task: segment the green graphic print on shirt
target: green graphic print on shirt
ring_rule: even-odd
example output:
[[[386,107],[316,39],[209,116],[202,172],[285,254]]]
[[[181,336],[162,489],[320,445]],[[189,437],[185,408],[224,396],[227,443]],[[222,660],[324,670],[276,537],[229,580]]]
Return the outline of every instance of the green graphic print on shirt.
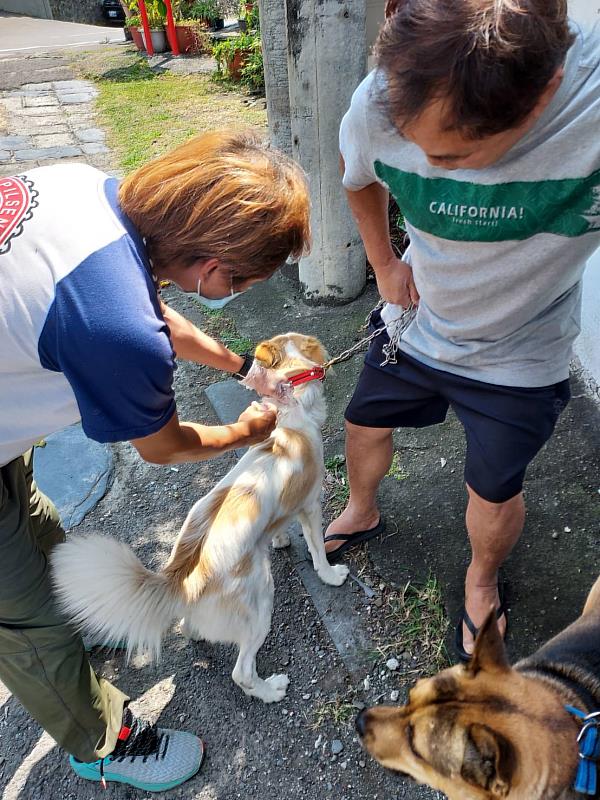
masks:
[[[541,233],[551,233],[567,237],[577,237],[593,231],[600,232],[600,169],[586,178],[557,180],[513,182],[493,185],[485,185],[443,178],[425,178],[376,161],[374,166],[377,177],[387,185],[409,223],[420,230],[447,240],[473,242],[493,242],[526,239]]]

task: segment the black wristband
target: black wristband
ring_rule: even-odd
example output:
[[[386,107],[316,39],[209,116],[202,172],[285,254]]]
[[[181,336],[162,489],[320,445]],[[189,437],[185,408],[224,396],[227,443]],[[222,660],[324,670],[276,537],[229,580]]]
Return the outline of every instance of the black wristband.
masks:
[[[240,355],[244,358],[244,363],[238,371],[234,376],[236,379],[241,380],[246,377],[253,363],[253,355],[249,353],[244,353]]]

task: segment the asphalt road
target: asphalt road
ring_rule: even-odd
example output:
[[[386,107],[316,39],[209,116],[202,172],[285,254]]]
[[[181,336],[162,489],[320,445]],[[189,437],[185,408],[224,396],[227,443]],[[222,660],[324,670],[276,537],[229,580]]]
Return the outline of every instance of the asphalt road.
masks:
[[[117,26],[111,27],[97,26],[20,16],[0,12],[0,54],[32,53],[70,47],[90,46],[124,41],[123,29]]]

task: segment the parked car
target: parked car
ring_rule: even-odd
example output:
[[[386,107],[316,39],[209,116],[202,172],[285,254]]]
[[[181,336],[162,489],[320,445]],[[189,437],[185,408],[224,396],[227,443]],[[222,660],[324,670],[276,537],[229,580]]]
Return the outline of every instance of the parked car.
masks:
[[[125,19],[125,14],[123,8],[118,0],[101,0],[101,13],[105,20],[112,22],[124,23]]]

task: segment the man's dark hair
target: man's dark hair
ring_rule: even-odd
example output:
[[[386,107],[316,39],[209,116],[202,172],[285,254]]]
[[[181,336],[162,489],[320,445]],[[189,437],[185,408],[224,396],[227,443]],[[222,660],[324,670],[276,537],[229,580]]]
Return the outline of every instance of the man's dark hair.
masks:
[[[443,97],[447,104],[446,128],[460,130],[475,140],[516,127],[531,113],[557,69],[562,65],[575,37],[569,27],[566,0],[394,0],[388,3],[389,15],[379,35],[376,47],[377,64],[387,78],[381,100],[391,121],[398,127],[417,117],[432,100]]]

